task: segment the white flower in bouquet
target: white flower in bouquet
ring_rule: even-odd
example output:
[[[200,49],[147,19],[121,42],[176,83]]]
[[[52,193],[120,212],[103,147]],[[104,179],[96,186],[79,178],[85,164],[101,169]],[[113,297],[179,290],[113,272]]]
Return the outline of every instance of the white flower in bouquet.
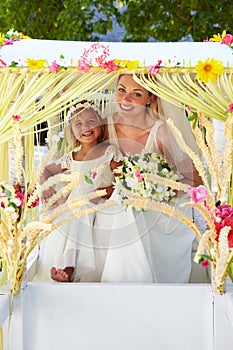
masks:
[[[120,197],[123,204],[127,205],[127,200],[134,195],[156,200],[161,202],[164,201],[169,202],[176,193],[172,188],[167,185],[166,179],[176,181],[182,177],[170,167],[167,160],[155,153],[143,151],[139,154],[125,156],[123,160],[122,165],[115,170],[116,173],[121,174],[117,178],[114,186],[117,193]],[[156,175],[156,180],[152,177]]]

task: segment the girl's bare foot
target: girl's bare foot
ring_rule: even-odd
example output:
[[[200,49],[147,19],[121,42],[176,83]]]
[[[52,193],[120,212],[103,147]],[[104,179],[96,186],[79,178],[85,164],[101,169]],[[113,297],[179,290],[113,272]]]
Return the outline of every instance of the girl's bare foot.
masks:
[[[60,269],[56,269],[56,267],[52,267],[50,271],[51,275],[51,279],[58,282],[70,282],[73,272],[74,268],[70,267],[71,268]],[[66,271],[67,270],[69,271]]]

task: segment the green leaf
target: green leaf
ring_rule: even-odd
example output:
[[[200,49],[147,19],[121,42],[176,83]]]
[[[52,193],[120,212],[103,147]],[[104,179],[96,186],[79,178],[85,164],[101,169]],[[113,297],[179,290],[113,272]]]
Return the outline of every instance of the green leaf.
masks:
[[[198,262],[199,264],[203,262],[203,261],[207,259],[207,260],[211,261],[215,261],[211,258],[211,256],[207,254],[202,254],[200,257],[199,261]]]
[[[92,184],[93,184],[93,182],[88,175],[84,175],[84,177],[87,183]]]

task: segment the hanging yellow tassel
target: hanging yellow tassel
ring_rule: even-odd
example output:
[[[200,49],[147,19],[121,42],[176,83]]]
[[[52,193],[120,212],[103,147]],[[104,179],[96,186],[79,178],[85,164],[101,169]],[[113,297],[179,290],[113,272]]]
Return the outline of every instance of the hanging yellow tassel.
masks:
[[[0,162],[1,166],[0,167],[0,182],[3,181],[8,180],[9,176],[9,172],[8,161],[9,160],[8,153],[8,142],[4,142],[3,144],[0,144]]]

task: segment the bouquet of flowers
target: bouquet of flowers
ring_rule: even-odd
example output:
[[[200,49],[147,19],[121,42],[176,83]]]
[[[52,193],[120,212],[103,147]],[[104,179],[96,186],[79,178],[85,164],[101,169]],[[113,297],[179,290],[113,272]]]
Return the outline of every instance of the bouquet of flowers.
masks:
[[[127,205],[127,200],[134,196],[138,196],[150,199],[153,199],[160,202],[164,201],[166,202],[170,202],[172,198],[176,194],[175,190],[171,187],[171,183],[181,178],[180,174],[172,169],[164,158],[154,153],[143,150],[140,154],[128,155],[123,158],[122,165],[115,170],[115,172],[121,175],[116,177],[116,181],[114,186],[116,191],[119,195],[122,203]]]
[[[167,122],[184,152],[188,154],[202,179],[203,185],[196,187],[192,187],[169,179],[160,177],[165,183],[170,182],[169,187],[186,192],[190,195],[191,201],[184,204],[198,211],[201,215],[205,222],[205,227],[200,227],[187,215],[179,209],[168,203],[170,197],[166,195],[162,196],[159,202],[160,196],[154,197],[151,192],[147,193],[144,189],[140,191],[140,186],[136,185],[136,190],[134,190],[134,183],[140,182],[143,178],[147,178],[153,176],[144,173],[144,166],[139,165],[145,154],[136,157],[135,163],[129,156],[124,162],[122,166],[122,174],[117,182],[117,186],[122,194],[122,198],[127,200],[127,205],[140,209],[159,211],[171,216],[189,226],[197,236],[199,240],[199,244],[194,261],[204,266],[211,264],[212,268],[212,280],[216,293],[223,294],[225,282],[228,276],[233,282],[233,192],[231,186],[232,182],[233,146],[233,118],[232,103],[230,103],[226,114],[228,115],[225,122],[224,135],[226,143],[224,150],[224,155],[222,156],[214,140],[214,126],[209,118],[206,117],[203,112],[197,111],[195,115],[196,120],[192,128],[196,141],[197,145],[201,151],[202,157],[193,151],[185,142],[181,133],[175,125],[173,121],[169,119]],[[151,158],[149,157],[148,163],[150,167],[146,167],[146,172],[153,168],[151,165]],[[159,158],[157,160],[158,165],[163,164]],[[130,192],[135,193],[138,191],[137,195],[130,195]],[[188,107],[187,114],[192,114]],[[142,191],[143,196],[139,195]],[[163,169],[162,165],[159,169]]]

